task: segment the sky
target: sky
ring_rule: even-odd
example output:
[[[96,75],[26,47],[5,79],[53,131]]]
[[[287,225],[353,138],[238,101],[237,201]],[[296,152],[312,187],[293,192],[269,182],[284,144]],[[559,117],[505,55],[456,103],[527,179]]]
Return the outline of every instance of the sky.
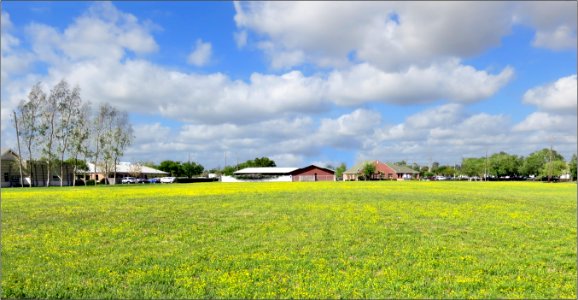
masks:
[[[122,161],[158,163],[163,160],[196,161],[210,169],[267,155],[282,167],[300,167],[312,164],[336,166],[343,161],[348,167],[362,160],[402,161],[427,165],[433,162],[452,165],[467,157],[478,157],[502,151],[524,156],[550,145],[568,159],[577,151],[577,2],[494,2],[185,2],[156,2],[150,1],[98,2],[2,1],[1,6],[1,147],[16,148],[15,132],[10,120],[11,111],[26,97],[33,84],[40,81],[47,91],[62,79],[80,87],[82,99],[96,106],[105,102],[128,112],[136,134]]]

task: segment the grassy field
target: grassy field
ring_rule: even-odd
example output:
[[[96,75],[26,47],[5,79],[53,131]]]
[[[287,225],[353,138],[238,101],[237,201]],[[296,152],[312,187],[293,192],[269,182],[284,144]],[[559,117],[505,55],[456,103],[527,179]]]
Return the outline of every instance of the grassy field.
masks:
[[[219,183],[62,188],[2,189],[2,298],[382,298],[576,298],[576,195],[576,184],[473,182],[332,182],[328,183]]]

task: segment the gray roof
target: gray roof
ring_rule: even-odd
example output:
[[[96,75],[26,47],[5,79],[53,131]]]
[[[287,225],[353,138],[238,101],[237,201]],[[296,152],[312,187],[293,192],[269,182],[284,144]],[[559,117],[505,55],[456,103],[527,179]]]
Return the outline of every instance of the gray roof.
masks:
[[[419,172],[412,169],[406,166],[403,166],[390,163],[387,163],[388,166],[393,169],[396,173],[401,174],[418,174]]]
[[[361,173],[364,167],[367,163],[374,163],[374,161],[363,161],[353,166],[345,171],[344,174],[357,174]]]
[[[127,163],[116,164],[116,172],[119,173],[128,173],[132,172],[131,167],[135,168],[140,167],[140,172],[138,173],[145,174],[150,174],[165,175],[169,174],[169,173],[152,168],[145,166],[140,165],[142,166],[133,167],[133,164]],[[94,173],[95,171],[95,167],[93,163],[87,163],[87,164],[89,168],[89,173]],[[101,173],[100,167],[96,170]]]

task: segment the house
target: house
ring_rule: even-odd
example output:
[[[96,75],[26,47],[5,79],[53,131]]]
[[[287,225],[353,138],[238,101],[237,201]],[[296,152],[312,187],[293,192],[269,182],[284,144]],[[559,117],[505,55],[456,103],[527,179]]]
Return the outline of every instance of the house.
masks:
[[[17,153],[10,149],[3,148],[0,149],[1,155],[0,168],[0,172],[2,177],[1,182],[1,187],[8,187],[13,186],[20,185],[20,172],[18,164],[19,157]]]
[[[129,162],[121,162],[116,165],[116,183],[120,183],[121,179],[125,177],[131,177],[147,179],[159,177],[163,177],[169,175],[169,173],[162,171],[146,166],[138,164],[133,164]],[[94,163],[87,163],[89,171],[83,173],[88,175],[90,179],[98,181],[105,178],[104,167],[100,166],[96,167]],[[115,169],[111,167],[108,175],[111,176],[114,176]],[[109,180],[111,184],[114,184],[112,177],[110,177]]]
[[[335,181],[335,171],[330,169],[321,167],[315,165],[311,165],[306,167],[298,169],[290,173],[292,177],[292,181]]]
[[[17,153],[10,149],[1,149],[1,155],[0,172],[2,176],[1,186],[3,187],[20,186],[20,172],[18,163],[19,157]],[[23,172],[23,184],[29,186],[45,186],[48,179],[48,164],[43,161],[35,161],[31,162],[23,160],[22,162]],[[50,186],[60,186],[60,177],[61,173],[60,165],[51,165],[51,171]],[[73,175],[73,167],[65,163],[63,166],[64,175],[62,185],[67,186],[72,185]]]
[[[355,181],[364,176],[363,171],[366,164],[373,164],[375,167],[375,171],[368,180],[382,180],[386,179],[391,180],[419,179],[419,172],[405,166],[402,166],[390,163],[386,163],[376,160],[374,161],[364,161],[359,163],[347,170],[343,174],[343,181]]]

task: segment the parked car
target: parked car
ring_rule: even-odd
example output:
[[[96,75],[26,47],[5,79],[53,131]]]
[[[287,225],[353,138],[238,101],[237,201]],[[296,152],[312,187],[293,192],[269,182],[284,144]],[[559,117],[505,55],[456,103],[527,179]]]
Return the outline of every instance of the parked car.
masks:
[[[162,177],[160,180],[161,183],[173,183],[175,181],[176,177]]]
[[[148,183],[148,180],[143,178],[137,178],[136,183]]]
[[[443,176],[435,176],[435,179],[436,181],[447,180],[447,178]]]
[[[160,183],[161,181],[161,179],[159,178],[151,178],[150,180],[149,178],[149,183]]]
[[[121,180],[122,185],[123,184],[126,184],[137,183],[137,179],[133,177],[126,177]]]

